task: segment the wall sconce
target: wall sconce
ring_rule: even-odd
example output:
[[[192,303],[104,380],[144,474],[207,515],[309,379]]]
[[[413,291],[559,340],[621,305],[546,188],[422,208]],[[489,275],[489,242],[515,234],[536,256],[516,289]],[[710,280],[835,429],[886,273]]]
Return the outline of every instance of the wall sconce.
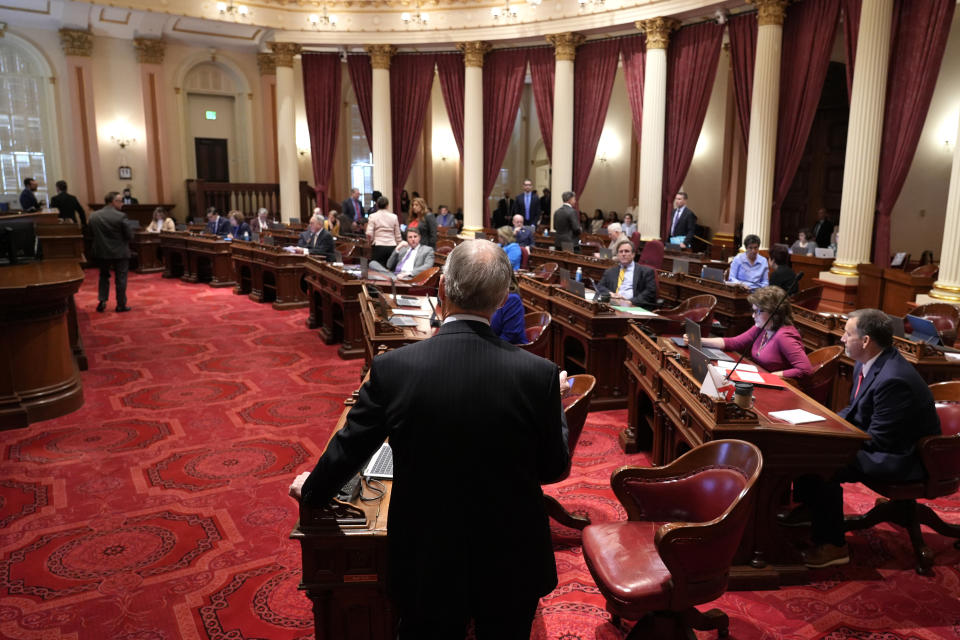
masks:
[[[612,130],[604,130],[601,135],[597,148],[596,157],[603,165],[616,158],[620,155],[622,148],[622,144]]]
[[[439,158],[441,162],[445,163],[449,160],[459,156],[459,151],[451,129],[447,127],[438,126],[434,131],[431,147],[432,154],[434,158]]]
[[[111,125],[107,131],[109,135],[110,140],[117,144],[122,150],[136,142],[136,137],[137,131],[126,122],[119,119]]]
[[[957,120],[960,119],[960,113],[956,112],[952,112],[942,120],[937,132],[936,140],[940,143],[942,149],[948,153],[952,153],[957,142],[958,130],[960,127]]]
[[[309,151],[308,149],[300,147],[298,147],[297,151],[298,153],[301,157],[306,155]]]
[[[121,149],[124,149],[136,141],[136,138],[129,138],[121,136],[116,136],[112,135],[111,140],[118,144]]]

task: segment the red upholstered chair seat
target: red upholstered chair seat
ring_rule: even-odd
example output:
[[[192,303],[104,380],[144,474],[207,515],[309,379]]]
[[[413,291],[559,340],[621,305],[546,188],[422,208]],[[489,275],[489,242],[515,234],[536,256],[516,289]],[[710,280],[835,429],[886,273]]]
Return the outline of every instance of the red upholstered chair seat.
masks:
[[[591,570],[595,573],[598,582],[603,582],[613,597],[622,602],[625,609],[620,615],[627,618],[640,618],[645,612],[669,608],[671,574],[662,561],[654,543],[657,531],[663,522],[618,522],[592,525],[584,530],[582,542],[584,553],[591,556]]]
[[[536,341],[544,330],[541,326],[535,326],[533,327],[529,327],[525,329],[525,333],[528,344]]]

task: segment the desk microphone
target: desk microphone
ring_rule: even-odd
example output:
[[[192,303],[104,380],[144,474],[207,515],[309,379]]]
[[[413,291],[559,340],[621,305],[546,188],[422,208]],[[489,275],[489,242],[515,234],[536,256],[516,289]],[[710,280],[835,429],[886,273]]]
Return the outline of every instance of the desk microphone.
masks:
[[[610,298],[609,293],[604,294],[600,292],[597,282],[590,276],[586,276],[590,282],[596,294],[595,299],[600,302],[609,302]]]
[[[731,376],[742,361],[747,353],[751,351],[753,346],[758,338],[763,335],[767,326],[781,306],[789,297],[786,291],[784,297],[778,302],[773,311],[769,313],[767,319],[762,326],[760,331],[749,344],[745,346],[735,364],[727,373],[724,378],[725,381],[729,381]],[[803,276],[803,272],[798,272],[795,277],[788,290],[795,288]]]
[[[429,321],[430,327],[440,327],[442,323],[441,322],[438,316],[436,308],[433,303],[429,294],[428,293],[427,299],[432,311]],[[439,303],[439,297],[438,300]]]

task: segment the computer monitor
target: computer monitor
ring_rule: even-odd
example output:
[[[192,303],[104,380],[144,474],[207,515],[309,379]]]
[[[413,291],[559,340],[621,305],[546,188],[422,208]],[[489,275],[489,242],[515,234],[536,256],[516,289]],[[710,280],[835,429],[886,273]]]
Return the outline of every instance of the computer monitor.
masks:
[[[298,218],[289,218],[287,222],[291,225],[295,225],[300,223],[300,219]]]
[[[703,266],[701,272],[701,279],[718,282],[720,283],[724,282],[724,271],[721,269]]]
[[[34,220],[15,220],[9,219],[0,223],[0,264],[17,264],[18,262],[31,261],[40,257],[40,247],[36,232]]]
[[[701,340],[702,338],[700,325],[689,318],[685,318],[685,330],[688,340],[689,345],[698,349],[701,349]]]
[[[689,352],[691,367],[693,374],[698,381],[702,382],[706,376],[708,369],[709,360],[706,354],[699,349],[690,345]]]
[[[606,248],[602,248],[599,252],[599,257],[607,259],[609,259],[613,257],[613,253],[611,249]]]
[[[571,279],[567,279],[564,284],[564,288],[581,298],[585,298],[586,289],[584,284],[575,280]]]
[[[830,259],[835,258],[834,250],[828,247],[824,248],[817,247],[815,250],[815,257],[819,258],[823,258]]]
[[[565,241],[560,243],[561,250],[568,252],[574,252],[574,243]]]
[[[688,273],[689,265],[689,261],[685,260],[677,259],[673,259],[672,270],[671,268],[672,273],[677,273],[684,274]]]
[[[558,271],[560,282],[563,286],[570,278],[569,270],[563,267],[558,267]]]

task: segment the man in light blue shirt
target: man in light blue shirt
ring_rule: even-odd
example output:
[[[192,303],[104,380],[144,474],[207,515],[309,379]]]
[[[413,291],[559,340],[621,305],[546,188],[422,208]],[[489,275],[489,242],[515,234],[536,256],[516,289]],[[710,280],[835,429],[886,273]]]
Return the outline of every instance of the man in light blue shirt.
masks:
[[[767,259],[759,254],[760,239],[757,235],[751,234],[746,237],[744,241],[745,252],[737,255],[732,261],[730,266],[728,282],[752,290],[769,285],[769,265]]]

